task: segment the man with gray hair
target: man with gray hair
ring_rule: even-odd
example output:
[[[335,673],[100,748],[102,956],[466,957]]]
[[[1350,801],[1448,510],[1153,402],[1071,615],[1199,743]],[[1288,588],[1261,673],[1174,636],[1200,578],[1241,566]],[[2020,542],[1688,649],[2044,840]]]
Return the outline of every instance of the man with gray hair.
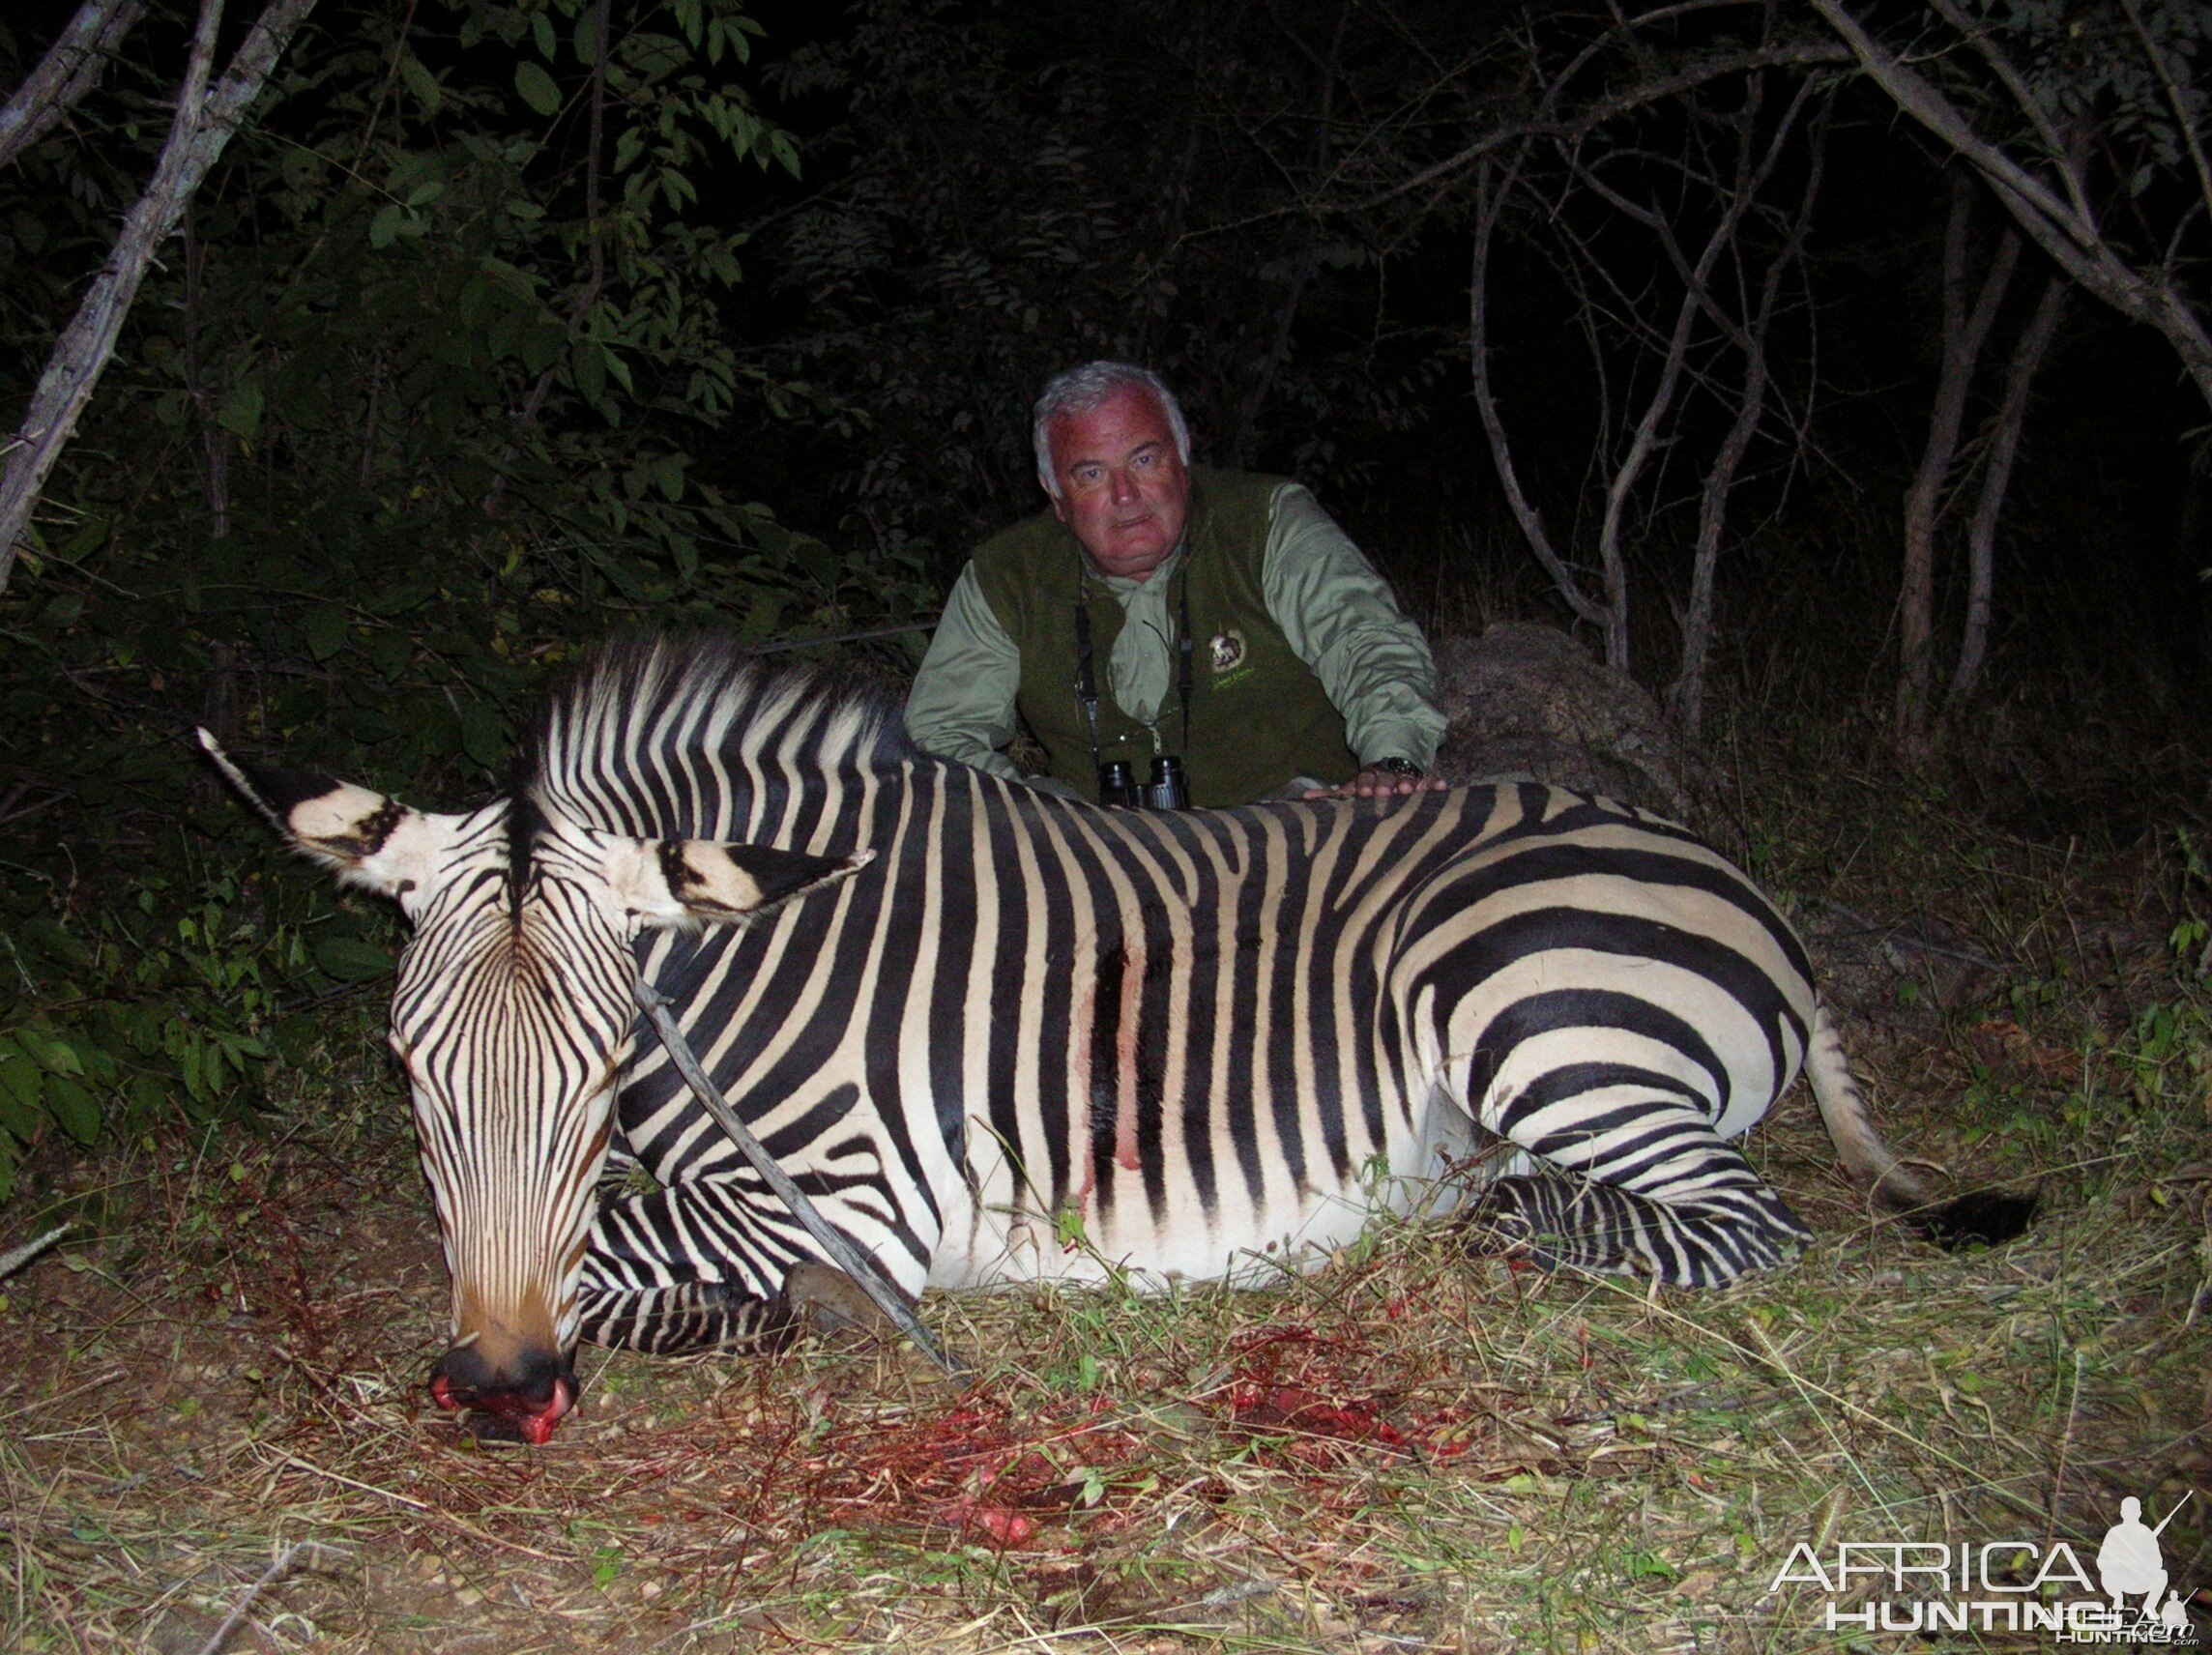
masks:
[[[1051,508],[984,541],[957,581],[908,700],[907,725],[922,750],[1004,775],[1018,773],[1003,750],[1023,724],[1045,751],[1046,776],[1027,780],[1097,800],[1102,773],[1146,777],[1157,757],[1180,759],[1191,804],[1230,806],[1270,797],[1378,797],[1421,791],[1442,731],[1433,657],[1419,629],[1401,613],[1386,583],[1305,488],[1290,480],[1191,466],[1188,426],[1172,392],[1148,369],[1099,361],[1056,375],[1036,403],[1033,443]]]

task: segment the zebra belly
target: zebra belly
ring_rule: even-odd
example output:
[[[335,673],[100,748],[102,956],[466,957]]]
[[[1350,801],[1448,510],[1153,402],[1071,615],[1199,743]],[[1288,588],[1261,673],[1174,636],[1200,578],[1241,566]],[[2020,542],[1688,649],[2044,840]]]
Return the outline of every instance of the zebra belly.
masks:
[[[1389,1112],[1405,1127],[1347,1178],[1310,1178],[1298,1188],[1254,1199],[1233,1180],[1224,1183],[1210,1213],[1171,1171],[1157,1213],[1147,1198],[1145,1171],[1114,1165],[1110,1200],[1091,1188],[1065,1214],[1043,1210],[998,1149],[971,1156],[970,1178],[943,1203],[946,1225],[930,1269],[929,1285],[950,1289],[993,1288],[1049,1280],[1094,1284],[1115,1277],[1154,1292],[1174,1281],[1258,1283],[1284,1271],[1313,1268],[1357,1237],[1380,1212],[1441,1214],[1464,1200],[1465,1184],[1444,1176],[1465,1160],[1479,1135],[1471,1119],[1440,1085],[1412,1112]]]

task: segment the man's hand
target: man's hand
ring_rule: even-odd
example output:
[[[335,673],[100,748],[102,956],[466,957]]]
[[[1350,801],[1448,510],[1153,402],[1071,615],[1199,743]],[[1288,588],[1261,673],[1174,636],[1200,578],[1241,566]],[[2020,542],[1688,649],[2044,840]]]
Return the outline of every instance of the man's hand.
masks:
[[[1446,791],[1448,784],[1439,778],[1406,774],[1382,766],[1371,766],[1361,769],[1353,779],[1346,784],[1309,791],[1303,797],[1309,800],[1354,798],[1374,798]]]

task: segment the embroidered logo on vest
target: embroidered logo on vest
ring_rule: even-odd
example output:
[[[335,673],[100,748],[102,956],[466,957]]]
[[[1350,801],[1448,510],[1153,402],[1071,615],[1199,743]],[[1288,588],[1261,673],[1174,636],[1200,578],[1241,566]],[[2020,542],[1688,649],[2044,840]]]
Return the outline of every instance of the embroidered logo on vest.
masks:
[[[1225,688],[1250,675],[1247,664],[1248,647],[1241,629],[1231,627],[1211,638],[1208,647],[1214,688]]]

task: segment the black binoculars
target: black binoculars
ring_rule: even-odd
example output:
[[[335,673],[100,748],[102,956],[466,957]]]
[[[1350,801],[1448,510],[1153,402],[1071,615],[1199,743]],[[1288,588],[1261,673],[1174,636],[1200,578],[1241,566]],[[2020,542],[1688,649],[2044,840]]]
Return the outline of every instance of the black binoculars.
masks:
[[[1123,808],[1184,809],[1191,807],[1182,761],[1178,757],[1162,755],[1151,759],[1150,782],[1141,785],[1136,782],[1133,769],[1126,761],[1112,761],[1101,764],[1097,772],[1100,803]]]

